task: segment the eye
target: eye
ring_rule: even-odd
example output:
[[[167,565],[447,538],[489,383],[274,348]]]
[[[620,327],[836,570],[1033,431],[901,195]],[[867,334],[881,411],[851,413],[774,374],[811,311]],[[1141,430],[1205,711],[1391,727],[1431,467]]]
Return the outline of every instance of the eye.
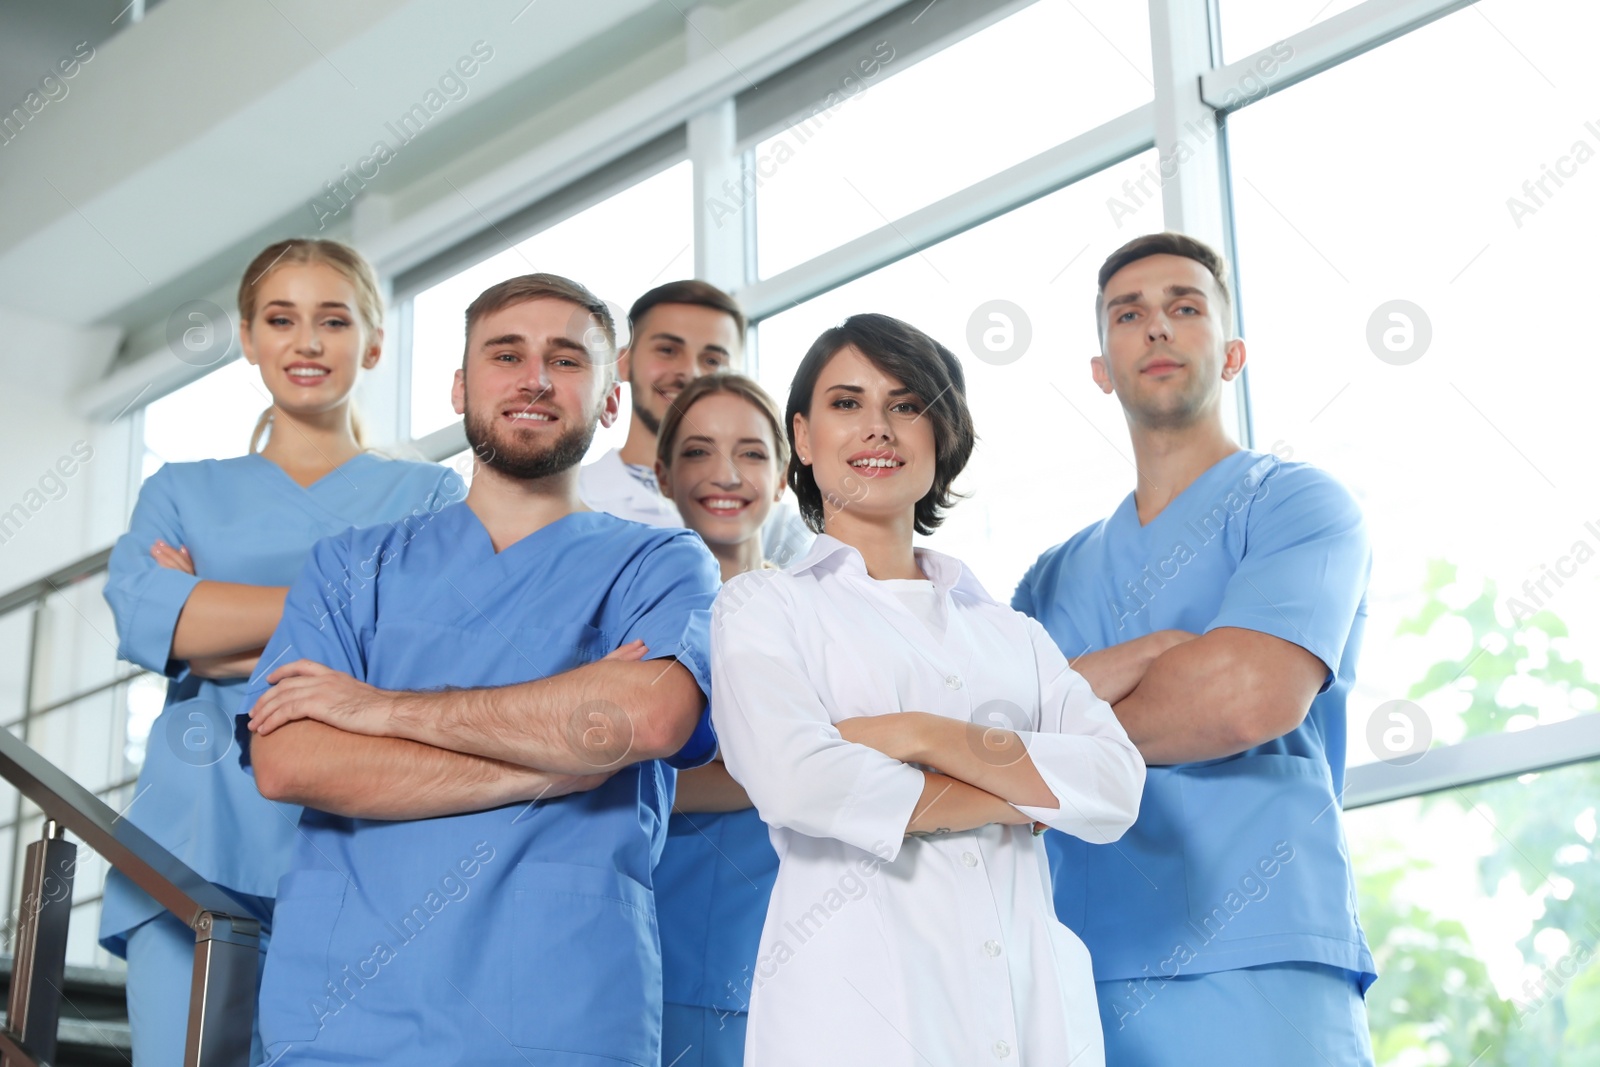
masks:
[[[891,407],[891,411],[903,414],[917,414],[921,412],[922,408],[920,401],[911,400],[907,400],[897,403]]]
[[[1118,315],[1115,320],[1117,322],[1126,322],[1131,320],[1136,314],[1136,312],[1130,310]]]
[[[343,328],[350,325],[349,321],[343,318],[336,317],[325,320],[323,325],[327,327],[338,328]]]
[[[703,458],[709,454],[707,450],[699,446],[690,446],[680,453],[680,458],[690,459]]]
[[[703,362],[709,367],[715,369],[719,369],[724,365],[724,361],[720,357],[712,356],[703,357]]]
[[[748,449],[743,455],[747,458],[760,462],[765,462],[768,458],[765,452],[759,449]]]
[[[269,317],[265,320],[269,325],[276,326],[281,326],[290,324],[290,320],[287,316],[279,315]]]
[[[842,396],[834,400],[830,406],[838,410],[852,410],[860,406],[854,397]]]
[[[506,361],[520,361],[520,356],[517,352],[504,351],[495,354],[490,357],[492,360],[505,362]]]

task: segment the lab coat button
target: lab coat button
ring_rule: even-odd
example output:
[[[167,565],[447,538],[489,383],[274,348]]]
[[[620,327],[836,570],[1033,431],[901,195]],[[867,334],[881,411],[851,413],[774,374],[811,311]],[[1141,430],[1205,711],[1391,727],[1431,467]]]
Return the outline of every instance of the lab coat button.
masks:
[[[978,861],[976,855],[970,852],[964,852],[961,856],[961,862],[968,867],[975,867]]]
[[[983,947],[986,954],[991,957],[998,957],[1002,951],[1000,943],[995,940],[990,940],[985,942]]]
[[[962,679],[957,675],[951,674],[944,679],[945,685],[952,690],[960,690],[963,684]]]
[[[1010,1052],[1010,1047],[1008,1043],[1003,1040],[996,1042],[993,1047],[994,1055],[998,1058],[1005,1058],[1009,1056]]]

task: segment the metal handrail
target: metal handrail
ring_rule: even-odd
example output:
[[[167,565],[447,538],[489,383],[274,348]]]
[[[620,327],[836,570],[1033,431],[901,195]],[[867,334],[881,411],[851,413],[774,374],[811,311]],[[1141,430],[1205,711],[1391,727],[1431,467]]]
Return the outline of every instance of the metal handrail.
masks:
[[[69,830],[165,909],[195,931],[196,942],[184,1067],[248,1067],[255,1014],[260,925],[237,901],[188,866],[9,730],[0,728],[0,776],[41,809],[45,818],[43,837],[27,846],[6,1026],[0,1029],[0,1067],[48,1067],[55,1057],[77,847],[63,838]],[[108,568],[109,546],[0,596],[0,615],[28,606]],[[96,687],[95,692],[123,684],[136,674]],[[23,724],[38,710],[28,708]]]

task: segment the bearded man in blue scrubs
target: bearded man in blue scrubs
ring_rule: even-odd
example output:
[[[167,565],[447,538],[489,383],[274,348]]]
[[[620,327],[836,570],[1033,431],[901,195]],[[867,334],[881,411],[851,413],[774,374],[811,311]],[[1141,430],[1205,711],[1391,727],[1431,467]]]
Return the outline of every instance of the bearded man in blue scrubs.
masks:
[[[284,879],[261,994],[261,1034],[274,1064],[658,1065],[663,990],[651,875],[665,842],[670,770],[707,761],[715,749],[706,714],[706,614],[718,586],[717,565],[693,532],[649,527],[585,509],[578,498],[578,466],[598,426],[617,417],[614,326],[603,302],[573,281],[533,274],[492,286],[467,309],[467,353],[453,391],[478,463],[467,499],[402,524],[354,530],[317,543],[251,682],[239,721],[260,791],[269,798],[305,805],[291,871]]]
[[[1232,315],[1223,261],[1211,248],[1182,234],[1139,237],[1114,253],[1101,268],[1096,306],[1102,353],[1091,361],[1094,381],[1123,407],[1136,460],[1137,484],[1115,513],[1044,553],[1022,580],[1012,606],[1037,618],[1116,714],[1150,766],[1137,823],[1116,845],[1094,845],[1054,832],[1047,837],[1058,917],[1084,939],[1093,957],[1109,1067],[1281,1063],[1372,1064],[1364,1001],[1375,967],[1356,916],[1356,892],[1340,814],[1346,747],[1346,710],[1364,623],[1370,553],[1365,522],[1350,494],[1325,472],[1279,455],[1240,449],[1222,428],[1221,397],[1245,364],[1245,347],[1231,332]]]

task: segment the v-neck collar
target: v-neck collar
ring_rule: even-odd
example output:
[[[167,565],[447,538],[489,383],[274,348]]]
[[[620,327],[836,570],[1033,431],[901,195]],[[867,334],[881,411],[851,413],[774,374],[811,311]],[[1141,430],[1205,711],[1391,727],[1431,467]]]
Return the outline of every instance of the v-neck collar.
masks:
[[[1139,535],[1151,534],[1168,516],[1181,510],[1181,505],[1203,488],[1215,480],[1223,470],[1236,462],[1255,462],[1261,458],[1260,454],[1241,448],[1219,460],[1200,474],[1187,486],[1168,502],[1164,508],[1146,524],[1139,521],[1136,492],[1130,492],[1124,499],[1114,516],[1114,524],[1125,526],[1130,524]]]
[[[519,550],[521,546],[537,540],[547,532],[585,516],[601,516],[607,513],[595,511],[576,511],[570,512],[534,530],[501,549],[495,550],[492,537],[481,519],[466,501],[453,506],[464,514],[463,521],[468,527],[466,536],[479,544],[478,548],[486,550],[491,558],[499,560]]]
[[[362,450],[308,485],[303,485],[297,481],[280,465],[258,452],[249,454],[271,468],[287,485],[307,494],[313,494],[337,475],[348,477],[350,466],[369,457],[370,453]]]

